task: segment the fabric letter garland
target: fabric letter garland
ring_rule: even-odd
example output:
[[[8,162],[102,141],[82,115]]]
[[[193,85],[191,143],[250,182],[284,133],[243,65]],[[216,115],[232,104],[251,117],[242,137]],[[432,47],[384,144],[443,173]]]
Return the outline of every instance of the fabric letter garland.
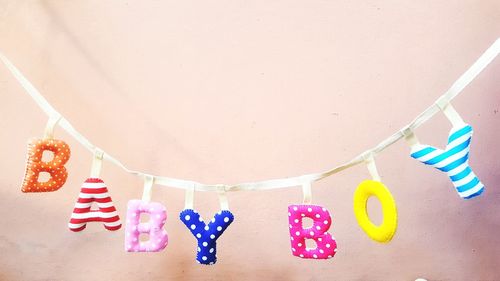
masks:
[[[162,204],[155,202],[145,202],[141,200],[130,200],[128,204],[125,240],[125,250],[129,252],[158,252],[164,249],[168,243],[168,235],[165,229],[163,229],[167,216],[166,208]],[[149,221],[146,223],[140,223],[140,218],[141,214],[149,214]],[[139,235],[142,233],[148,234],[149,240],[145,242],[139,241]]]
[[[310,259],[328,259],[333,257],[337,250],[337,244],[332,235],[327,232],[331,224],[331,217],[327,209],[316,205],[291,205],[288,207],[289,225],[290,237],[292,250],[292,254],[298,257]],[[313,223],[312,227],[304,229],[302,225],[304,217],[312,219]],[[306,239],[313,239],[316,243],[317,247],[313,249],[307,248],[305,244]]]
[[[216,242],[225,230],[234,220],[234,215],[228,210],[223,210],[217,213],[211,221],[210,223],[206,224],[201,217],[198,212],[192,209],[185,209],[180,214],[180,218],[181,220],[196,238],[198,243],[197,254],[197,261],[202,264],[209,265],[215,264],[217,260],[216,253]]]
[[[461,127],[453,127],[449,134],[448,143],[445,150],[438,149],[428,145],[416,144],[411,147],[411,157],[416,159],[424,164],[432,166],[448,174],[460,197],[464,199],[469,199],[480,195],[484,190],[484,186],[473,172],[468,163],[469,155],[470,143],[473,131],[470,125],[466,124]]]
[[[106,186],[102,180],[98,178],[88,178],[83,184],[77,201],[69,223],[68,225],[70,230],[77,232],[82,231],[86,226],[86,222],[103,222],[106,229],[112,231],[120,229],[121,225],[118,214],[110,197]],[[98,210],[91,210],[91,206],[93,202],[96,202],[98,206]]]

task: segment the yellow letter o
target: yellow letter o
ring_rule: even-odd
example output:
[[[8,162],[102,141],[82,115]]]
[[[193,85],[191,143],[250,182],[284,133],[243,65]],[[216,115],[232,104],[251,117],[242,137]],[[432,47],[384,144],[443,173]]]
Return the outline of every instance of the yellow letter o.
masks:
[[[380,182],[372,180],[365,180],[359,185],[354,194],[354,212],[357,220],[360,226],[370,238],[376,241],[384,243],[389,242],[392,238],[396,231],[397,225],[397,212],[395,202],[392,195],[385,185]],[[377,226],[371,222],[367,212],[367,202],[370,196],[374,195],[381,203],[383,215],[383,221],[381,225]]]

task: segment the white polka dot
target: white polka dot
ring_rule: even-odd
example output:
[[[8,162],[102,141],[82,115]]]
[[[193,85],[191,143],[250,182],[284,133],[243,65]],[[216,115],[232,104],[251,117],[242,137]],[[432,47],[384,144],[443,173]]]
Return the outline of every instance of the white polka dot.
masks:
[[[214,252],[214,248],[211,248],[209,251],[209,253],[213,253]]]
[[[302,254],[298,255],[303,258],[305,256]]]
[[[197,238],[201,238],[201,234],[199,233],[197,234],[196,235]]]
[[[225,217],[224,219],[224,223],[225,221],[226,223],[230,220],[229,217]]]
[[[205,257],[204,255],[202,258],[203,261],[206,261],[207,259],[206,255]]]
[[[197,251],[200,252],[201,250],[201,248],[199,247],[197,247]]]
[[[209,265],[213,265],[214,263],[215,262],[210,262]]]
[[[322,241],[322,240],[321,236],[319,239],[318,237],[318,241]]]
[[[204,230],[205,228],[205,230],[209,230],[209,226],[207,226],[209,225],[205,226]]]
[[[185,218],[186,221],[189,221],[190,220],[190,216],[188,215],[186,215]]]
[[[305,217],[305,214],[301,214],[302,217]]]
[[[294,248],[292,248],[292,251],[295,252],[297,250]]]
[[[334,252],[337,252],[337,248],[336,249],[335,247]]]
[[[199,217],[199,221],[202,222],[203,221],[201,217]]]
[[[293,207],[293,210],[296,211],[298,210],[297,207]]]
[[[292,213],[288,212],[288,216],[291,216],[291,214]]]
[[[322,228],[320,226],[316,226],[316,229],[319,230]]]
[[[289,225],[290,230],[292,227],[292,225]]]
[[[193,231],[196,227],[196,225],[192,224],[191,227],[191,228]]]
[[[213,235],[212,233],[210,236],[211,239],[214,239],[215,237],[214,233]]]
[[[294,222],[297,223],[300,221],[297,219],[295,219]]]
[[[207,247],[208,243],[207,242],[203,242],[202,245],[205,247]]]
[[[308,212],[312,212],[312,208],[308,208],[308,210],[307,208]]]
[[[324,250],[320,249],[319,251],[320,253],[324,253]]]
[[[212,218],[211,222],[214,223],[215,222],[215,218]]]
[[[325,212],[327,211],[326,208],[322,208],[322,211]]]
[[[293,237],[289,237],[291,238],[291,242],[292,241],[295,239]]]
[[[332,246],[330,244],[326,244],[326,247],[329,248]]]
[[[320,218],[321,217],[320,214],[316,214],[316,218]]]
[[[295,234],[297,235],[295,236],[299,236],[300,234],[300,232],[298,230]]]
[[[313,258],[315,258],[316,260],[317,256],[316,254],[315,254],[313,254]]]
[[[302,243],[300,243],[296,244],[300,247],[302,246]]]
[[[313,236],[314,236],[314,232],[312,231],[310,231],[310,235]]]
[[[328,255],[328,258],[332,258],[332,256],[330,255]]]
[[[325,219],[324,224],[328,224],[328,221],[326,220]]]
[[[221,231],[222,229],[221,225],[220,227],[219,225],[217,228],[218,231]]]

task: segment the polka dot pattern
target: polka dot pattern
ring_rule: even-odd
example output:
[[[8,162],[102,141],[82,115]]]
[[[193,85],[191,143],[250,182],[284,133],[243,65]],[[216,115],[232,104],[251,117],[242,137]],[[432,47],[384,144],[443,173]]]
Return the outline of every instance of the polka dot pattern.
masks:
[[[180,219],[188,228],[197,240],[197,255],[196,260],[201,264],[211,265],[216,263],[217,259],[216,254],[216,241],[234,220],[234,215],[228,210],[223,210],[217,213],[211,221],[207,224],[204,221],[199,214],[199,213],[191,209],[185,209],[180,214]]]
[[[130,200],[128,203],[127,218],[125,238],[125,250],[129,252],[158,252],[164,249],[168,243],[168,235],[164,227],[167,217],[166,209],[162,204],[155,202],[145,202],[141,200]],[[140,223],[140,214],[149,214],[149,221],[145,223]],[[143,233],[148,234],[150,240],[146,241],[140,241],[139,236]]]
[[[64,141],[53,139],[33,139],[28,144],[27,164],[24,178],[21,190],[24,192],[46,192],[55,191],[62,187],[66,181],[68,174],[66,169],[64,166],[70,157],[70,150],[68,145]],[[42,161],[43,152],[48,150],[53,152],[54,156],[52,160],[48,162]],[[38,177],[41,172],[46,172],[50,174],[50,179],[45,182],[39,182]]]
[[[290,239],[293,256],[310,259],[328,259],[333,257],[337,250],[337,245],[335,240],[332,235],[327,232],[331,224],[331,217],[327,209],[316,205],[290,205],[288,208]],[[313,225],[309,228],[303,228],[303,218],[309,218],[313,221]],[[306,248],[306,239],[312,239],[316,242],[317,248]]]

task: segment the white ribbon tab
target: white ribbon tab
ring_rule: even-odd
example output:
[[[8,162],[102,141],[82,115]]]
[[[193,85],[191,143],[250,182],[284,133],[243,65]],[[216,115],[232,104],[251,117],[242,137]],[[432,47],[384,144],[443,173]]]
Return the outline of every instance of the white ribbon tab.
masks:
[[[373,153],[368,153],[362,158],[364,158],[370,175],[371,175],[372,179],[376,181],[381,181],[381,178],[378,172],[375,162]]]
[[[460,127],[464,125],[465,123],[459,114],[445,97],[442,97],[437,100],[435,104],[445,115],[455,128],[456,127]]]
[[[92,178],[99,178],[102,167],[102,160],[103,162],[104,153],[101,149],[97,148],[94,151],[94,156],[92,162],[90,176]]]
[[[54,129],[57,124],[61,119],[62,117],[59,113],[55,113],[51,115],[50,115],[49,119],[45,128],[44,135],[44,139],[53,139],[54,133]]]
[[[144,177],[144,186],[143,190],[142,201],[146,202],[150,202],[152,197],[152,188],[155,181],[155,177],[151,175],[145,174]]]
[[[226,186],[224,185],[218,185],[217,190],[218,198],[219,196],[220,206],[221,210],[229,210],[228,197],[227,199],[226,189],[225,191]]]
[[[312,202],[312,191],[311,182],[306,182],[302,184],[303,200],[303,204],[311,204]]]

